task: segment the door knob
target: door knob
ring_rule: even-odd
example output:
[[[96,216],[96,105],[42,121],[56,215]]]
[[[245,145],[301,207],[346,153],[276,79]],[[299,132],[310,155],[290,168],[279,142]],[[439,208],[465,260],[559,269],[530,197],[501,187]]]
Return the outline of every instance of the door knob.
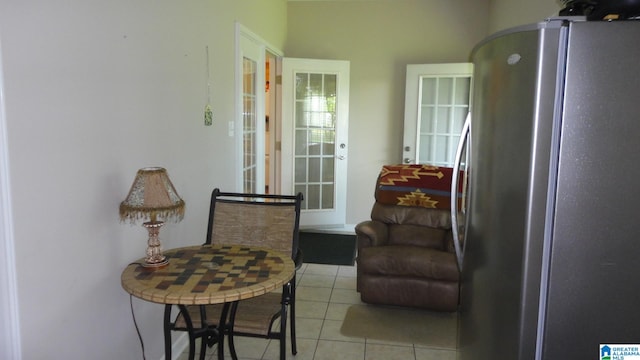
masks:
[[[404,158],[404,163],[408,164],[412,163],[412,159],[408,158]]]

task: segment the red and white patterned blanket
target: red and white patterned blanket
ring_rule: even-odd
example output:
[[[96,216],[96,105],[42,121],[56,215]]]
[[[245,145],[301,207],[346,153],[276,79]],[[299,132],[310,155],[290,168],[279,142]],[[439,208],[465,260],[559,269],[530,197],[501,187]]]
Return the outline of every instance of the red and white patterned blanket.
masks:
[[[383,204],[407,206],[414,206],[441,209],[451,209],[451,185],[453,170],[452,168],[427,165],[408,164],[410,165],[384,165],[379,175],[375,195],[376,201]],[[462,198],[462,181],[463,172],[461,172],[457,197],[459,204]]]

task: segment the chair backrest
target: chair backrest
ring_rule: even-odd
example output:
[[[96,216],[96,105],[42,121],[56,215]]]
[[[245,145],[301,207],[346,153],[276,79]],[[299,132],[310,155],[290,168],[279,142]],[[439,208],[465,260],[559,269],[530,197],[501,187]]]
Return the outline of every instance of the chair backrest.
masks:
[[[241,193],[221,192],[217,187],[212,193],[206,244],[225,244],[263,246],[290,255],[294,258],[298,250],[298,232],[302,194],[292,195],[251,194]]]

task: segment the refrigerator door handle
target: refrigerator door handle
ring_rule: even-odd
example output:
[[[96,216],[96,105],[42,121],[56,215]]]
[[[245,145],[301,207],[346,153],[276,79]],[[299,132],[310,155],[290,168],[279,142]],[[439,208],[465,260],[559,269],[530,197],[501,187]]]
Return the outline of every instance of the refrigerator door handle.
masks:
[[[463,149],[469,137],[471,118],[471,114],[470,111],[467,115],[461,134],[456,153],[453,169],[451,188],[451,215],[453,242],[459,270],[462,271],[463,263],[463,250],[460,239],[458,219],[458,198],[459,174],[461,165]],[[469,163],[464,165],[468,167]]]

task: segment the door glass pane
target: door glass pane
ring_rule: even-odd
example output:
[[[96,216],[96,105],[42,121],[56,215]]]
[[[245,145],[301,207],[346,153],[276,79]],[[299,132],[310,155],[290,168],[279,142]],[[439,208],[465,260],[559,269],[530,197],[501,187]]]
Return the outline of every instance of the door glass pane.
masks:
[[[455,134],[460,134],[464,125],[464,122],[466,118],[466,116],[468,112],[468,107],[464,106],[466,107],[456,107],[454,110],[453,120],[451,132]]]
[[[322,185],[322,208],[326,209],[329,208],[333,208],[334,206],[334,200],[333,196],[334,192],[334,185],[332,184]]]
[[[296,101],[295,103],[295,107],[296,115],[295,113],[296,126],[299,127],[303,127],[309,124],[309,119],[310,113],[306,107],[307,103],[303,101]]]
[[[419,141],[420,144],[419,151],[418,155],[419,159],[431,159],[433,158],[431,150],[432,146],[432,136],[428,135],[429,136],[420,136]]]
[[[304,73],[297,73],[296,76],[296,99],[303,99],[305,98],[308,85],[308,74]]]
[[[296,73],[296,107],[294,123],[296,127],[294,144],[295,150],[294,172],[295,176],[295,189],[304,188],[304,209],[310,210],[329,209],[334,206],[335,186],[334,164],[335,146],[335,131],[337,75],[332,74],[310,73]]]
[[[455,88],[456,90],[454,94],[455,100],[454,104],[459,105],[468,105],[469,101],[470,91],[470,84],[471,78],[467,77],[460,77],[456,79]]]
[[[420,132],[425,133],[431,133],[434,131],[433,128],[435,113],[435,107],[431,106],[427,106],[422,108],[421,117],[420,128]]]
[[[453,104],[453,79],[449,78],[439,78],[438,87],[438,104]]]
[[[309,176],[308,178],[309,182],[314,183],[319,183],[320,181],[320,175],[322,171],[322,169],[320,163],[320,158],[310,158],[309,161]]]
[[[428,78],[423,78],[421,83],[422,89],[422,105],[432,105],[436,104],[437,84],[437,78],[431,77],[426,77]]]
[[[309,83],[310,91],[314,94],[322,94],[323,92],[323,78],[322,74],[315,74],[311,73],[313,74],[309,74]]]
[[[298,183],[306,183],[307,181],[307,168],[306,164],[307,162],[306,158],[302,157],[295,159],[295,182]]]
[[[449,156],[455,156],[456,150],[457,152],[457,148],[460,138],[460,136],[458,135],[456,136],[452,136],[450,139],[448,152]],[[459,134],[461,132],[460,130]]]
[[[325,183],[334,183],[335,179],[335,171],[334,164],[335,166],[334,158],[329,158],[325,157],[326,158],[323,158],[322,170],[323,168],[322,177],[323,175],[322,181]]]
[[[435,139],[435,161],[439,163],[445,162],[447,160],[448,146],[448,137],[446,136],[436,136]]]
[[[437,112],[436,133],[442,134],[447,133],[449,132],[450,114],[449,116],[450,111],[450,107],[438,107]]]
[[[305,194],[305,198],[304,201],[306,205],[305,209],[309,210],[310,209],[320,209],[320,185],[314,184],[307,185],[307,190]]]
[[[306,155],[308,150],[306,146],[307,142],[307,130],[296,130],[295,137],[300,140],[296,143],[295,151],[295,155]]]
[[[247,58],[243,58],[243,113],[242,117],[243,121],[243,149],[244,153],[243,160],[243,192],[256,193],[256,184],[257,159],[256,148],[257,135],[256,130],[257,125],[256,106],[256,76],[257,66],[256,62]]]

